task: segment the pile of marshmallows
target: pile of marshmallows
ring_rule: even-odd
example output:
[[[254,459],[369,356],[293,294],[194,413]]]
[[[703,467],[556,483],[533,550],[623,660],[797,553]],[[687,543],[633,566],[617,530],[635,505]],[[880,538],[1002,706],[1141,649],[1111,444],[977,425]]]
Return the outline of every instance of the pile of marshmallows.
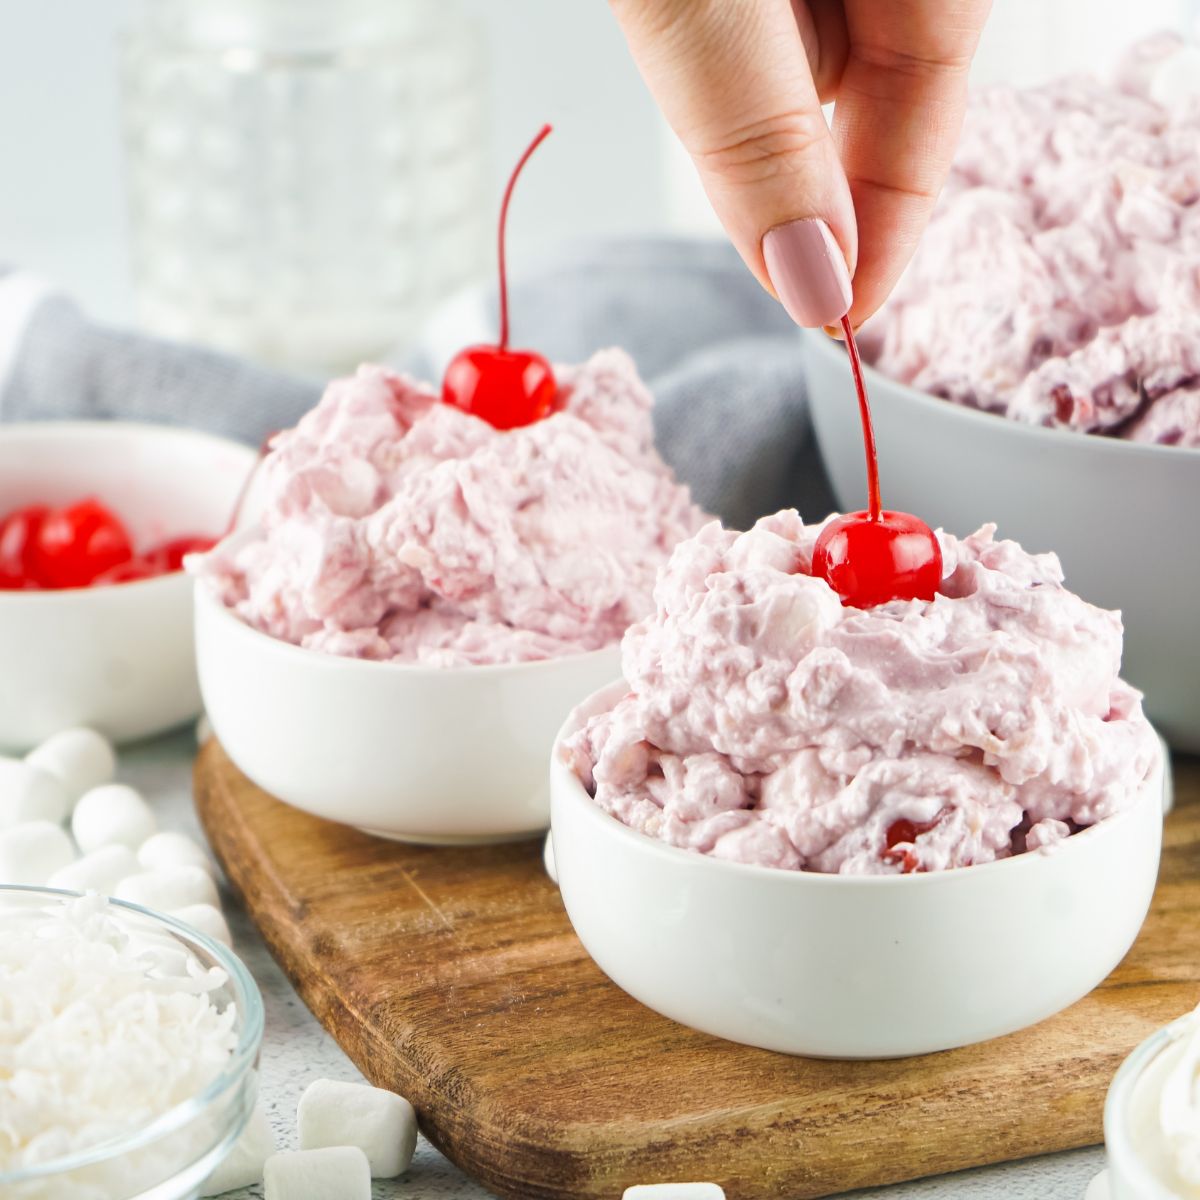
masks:
[[[221,910],[210,857],[193,839],[175,832],[158,832],[156,818],[138,791],[126,785],[112,782],[117,764],[112,746],[100,733],[79,727],[55,734],[23,759],[0,758],[0,884],[47,886],[81,892],[94,891],[168,914],[225,945],[230,945],[230,932]]]
[[[263,1182],[265,1200],[371,1200],[371,1178],[392,1178],[401,1174],[411,1164],[418,1136],[415,1111],[406,1098],[368,1085],[321,1079],[308,1086],[299,1103],[297,1117],[300,1151],[275,1152],[274,1141],[261,1104],[228,1158],[217,1169],[202,1189],[203,1196],[214,1196],[230,1190]]]
[[[391,1092],[367,1085],[319,1079],[308,1087],[300,1099],[297,1115],[300,1150],[277,1152],[261,1104],[229,1156],[206,1182],[201,1194],[207,1197],[264,1182],[264,1200],[371,1200],[371,1178],[394,1178],[409,1168],[416,1147],[417,1127],[414,1109],[407,1100]],[[622,1200],[725,1200],[723,1189],[713,1183],[667,1183],[626,1188]]]
[[[57,733],[22,759],[0,758],[0,883],[96,892],[169,914],[228,946],[230,938],[206,851],[184,834],[157,831],[156,816],[136,789],[113,782],[117,762],[111,743],[94,730],[79,728]],[[381,1088],[321,1079],[310,1085],[300,1100],[297,1117],[300,1150],[278,1152],[261,1101],[235,1147],[205,1183],[201,1194],[209,1197],[263,1181],[265,1200],[371,1200],[371,1179],[397,1177],[410,1166],[417,1140],[416,1115],[409,1100]],[[723,1190],[711,1183],[646,1185],[627,1189],[624,1200],[723,1200]],[[547,868],[553,875],[550,844],[546,844]]]

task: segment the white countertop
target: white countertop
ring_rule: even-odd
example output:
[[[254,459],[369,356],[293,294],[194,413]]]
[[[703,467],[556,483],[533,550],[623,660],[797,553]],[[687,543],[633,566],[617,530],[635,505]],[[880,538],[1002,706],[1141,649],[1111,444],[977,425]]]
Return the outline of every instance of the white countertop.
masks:
[[[267,1014],[261,1064],[262,1092],[280,1149],[295,1148],[295,1113],[299,1096],[310,1082],[321,1077],[359,1081],[361,1074],[307,1010],[270,955],[251,921],[225,888],[223,897],[236,948],[262,989]],[[899,1186],[854,1193],[861,1200],[1082,1200],[1088,1183],[1103,1164],[1103,1150],[1096,1148],[942,1177]],[[200,835],[191,799],[190,766],[195,747],[191,733],[180,733],[121,753],[119,777],[141,789],[158,813],[161,827]],[[422,1138],[410,1170],[398,1180],[375,1183],[373,1200],[483,1200],[491,1194],[474,1183]],[[234,1200],[262,1196],[261,1186],[227,1194]]]

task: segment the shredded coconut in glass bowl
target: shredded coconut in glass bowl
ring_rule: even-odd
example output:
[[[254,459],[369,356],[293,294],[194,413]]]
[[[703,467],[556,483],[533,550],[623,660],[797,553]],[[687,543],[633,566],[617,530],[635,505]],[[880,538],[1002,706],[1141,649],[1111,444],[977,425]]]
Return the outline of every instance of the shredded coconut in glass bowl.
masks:
[[[106,1162],[102,1150],[133,1136],[204,1091],[228,1069],[239,1044],[239,1012],[232,1000],[218,998],[229,978],[221,967],[206,965],[165,927],[115,908],[96,894],[29,904],[30,893],[15,889],[0,892],[0,1181],[94,1152],[101,1161],[80,1170],[0,1187],[5,1197],[106,1200],[164,1181],[220,1139],[218,1119]]]

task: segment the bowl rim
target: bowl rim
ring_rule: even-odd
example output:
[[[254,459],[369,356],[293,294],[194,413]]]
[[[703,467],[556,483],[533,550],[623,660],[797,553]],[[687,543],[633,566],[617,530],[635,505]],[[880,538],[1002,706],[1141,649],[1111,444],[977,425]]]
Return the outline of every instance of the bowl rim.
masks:
[[[99,1143],[74,1155],[6,1172],[0,1170],[0,1185],[30,1182],[55,1176],[126,1155],[182,1127],[204,1111],[209,1104],[243,1079],[256,1061],[264,1034],[265,1010],[260,989],[244,962],[229,948],[178,919],[134,903],[102,896],[107,906],[127,911],[174,935],[191,948],[201,949],[225,971],[234,987],[233,1003],[238,1006],[241,1027],[237,1044],[223,1070],[200,1091],[182,1101],[137,1130]],[[37,886],[0,884],[0,902],[7,895],[43,897],[48,900],[76,900],[89,893]]]
[[[1137,1186],[1140,1194],[1148,1200],[1169,1200],[1174,1194],[1154,1174],[1132,1145],[1128,1129],[1129,1104],[1135,1089],[1150,1065],[1179,1041],[1197,1030],[1197,1017],[1195,1011],[1184,1014],[1152,1033],[1137,1045],[1123,1061],[1112,1079],[1106,1097],[1103,1114],[1104,1137],[1110,1172],[1114,1169]]]
[[[562,741],[577,730],[581,719],[601,712],[608,696],[629,691],[623,679],[605,686],[581,702],[567,718],[556,737],[552,752],[551,833],[556,798],[563,796],[566,803],[582,806],[600,834],[614,836],[634,853],[642,852],[657,856],[669,864],[719,872],[751,881],[777,881],[771,886],[836,888],[861,887],[882,889],[963,886],[962,880],[985,878],[987,872],[1042,869],[1042,864],[1060,859],[1064,855],[1082,853],[1103,837],[1119,836],[1121,829],[1141,814],[1142,805],[1152,803],[1162,821],[1162,799],[1167,786],[1166,745],[1156,731],[1160,755],[1131,805],[1062,840],[1045,853],[1036,851],[966,867],[909,874],[857,875],[785,869],[751,863],[742,863],[670,845],[630,827],[599,807],[562,755]]]
[[[180,578],[186,575],[182,568],[147,578],[97,585],[90,585],[65,588],[37,588],[25,590],[14,590],[0,589],[0,606],[17,606],[41,603],[62,604],[81,597],[121,595],[130,594],[137,588],[137,594],[144,595],[148,589],[154,588],[163,591],[170,586],[178,588]]]
[[[1187,461],[1179,456],[1200,456],[1200,447],[1170,446],[1157,443],[1134,442],[1123,438],[1043,426],[1019,421],[996,412],[966,406],[897,380],[864,361],[863,366],[864,374],[870,385],[868,391],[877,394],[882,388],[893,389],[909,401],[932,412],[944,413],[951,419],[959,420],[995,431],[997,420],[1012,430],[1015,436],[1033,438],[1051,446],[1071,445],[1081,449],[1090,446],[1099,453],[1137,455],[1158,459],[1165,455],[1178,461]],[[802,334],[809,348],[829,358],[844,355],[844,343],[819,329],[803,329]]]
[[[48,418],[44,420],[28,420],[0,424],[0,449],[7,440],[36,440],[59,441],[75,436],[99,437],[116,440],[126,436],[161,438],[168,440],[209,443],[220,448],[237,452],[249,462],[257,462],[259,452],[250,444],[228,436],[188,426],[157,422],[116,419],[81,420]]]
[[[0,448],[5,442],[64,441],[77,436],[103,438],[115,442],[129,435],[137,437],[146,436],[174,441],[203,442],[222,449],[235,451],[245,458],[248,471],[253,469],[258,460],[257,451],[246,443],[217,434],[184,426],[120,420],[47,420],[0,424]],[[64,588],[20,590],[0,590],[0,606],[16,606],[43,603],[62,603],[82,595],[139,594],[145,594],[149,588],[163,590],[168,586],[178,587],[178,580],[185,572],[179,570],[148,578],[104,585]]]
[[[194,576],[196,621],[200,621],[201,610],[213,614],[214,619],[252,639],[257,639],[265,652],[282,654],[310,664],[317,664],[319,669],[371,670],[380,674],[384,671],[411,678],[434,677],[485,677],[504,674],[529,674],[568,664],[581,665],[620,653],[621,639],[594,650],[583,650],[541,659],[478,664],[474,663],[440,667],[421,663],[357,658],[329,653],[294,644],[257,629],[223,602],[204,578]],[[257,527],[237,531],[233,539],[247,542],[262,534]],[[228,542],[228,538],[218,544],[217,550]]]

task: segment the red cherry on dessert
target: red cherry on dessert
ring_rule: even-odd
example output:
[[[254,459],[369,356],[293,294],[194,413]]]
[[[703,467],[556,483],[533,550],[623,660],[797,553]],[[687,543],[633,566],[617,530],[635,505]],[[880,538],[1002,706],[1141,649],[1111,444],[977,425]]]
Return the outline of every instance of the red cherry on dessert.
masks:
[[[198,535],[185,535],[171,539],[152,548],[146,552],[145,558],[158,574],[181,571],[184,559],[188,554],[208,552],[216,543],[216,539]]]
[[[48,510],[44,505],[31,505],[11,512],[0,523],[0,590],[22,590],[36,582],[33,577],[33,564],[38,534]]]
[[[841,598],[844,606],[866,609],[895,600],[933,600],[943,575],[940,545],[932,530],[915,515],[884,510],[875,520],[866,511],[837,516],[822,529],[813,551],[812,574],[825,580]]]
[[[841,319],[859,410],[865,452],[869,511],[846,514],[830,521],[822,530],[813,549],[812,575],[824,579],[841,598],[844,606],[866,609],[892,600],[933,599],[942,578],[941,547],[931,529],[912,514],[882,510],[875,438],[861,360],[848,313]]]
[[[498,429],[505,430],[530,424],[551,414],[558,386],[549,362],[537,352],[508,350],[486,345],[474,345],[458,353],[448,366],[443,383],[443,401],[483,419]]]
[[[505,238],[507,211],[515,183],[527,160],[551,131],[551,125],[545,125],[522,154],[509,178],[501,204],[498,234],[500,337],[497,345],[477,344],[460,351],[450,362],[443,379],[442,402],[487,421],[497,429],[506,430],[530,424],[552,413],[557,392],[557,385],[550,363],[535,351],[510,349]]]
[[[87,587],[96,577],[134,557],[129,535],[119,519],[96,499],[87,499],[69,507],[49,512],[41,522],[32,556],[33,575],[37,583],[50,588]]]

